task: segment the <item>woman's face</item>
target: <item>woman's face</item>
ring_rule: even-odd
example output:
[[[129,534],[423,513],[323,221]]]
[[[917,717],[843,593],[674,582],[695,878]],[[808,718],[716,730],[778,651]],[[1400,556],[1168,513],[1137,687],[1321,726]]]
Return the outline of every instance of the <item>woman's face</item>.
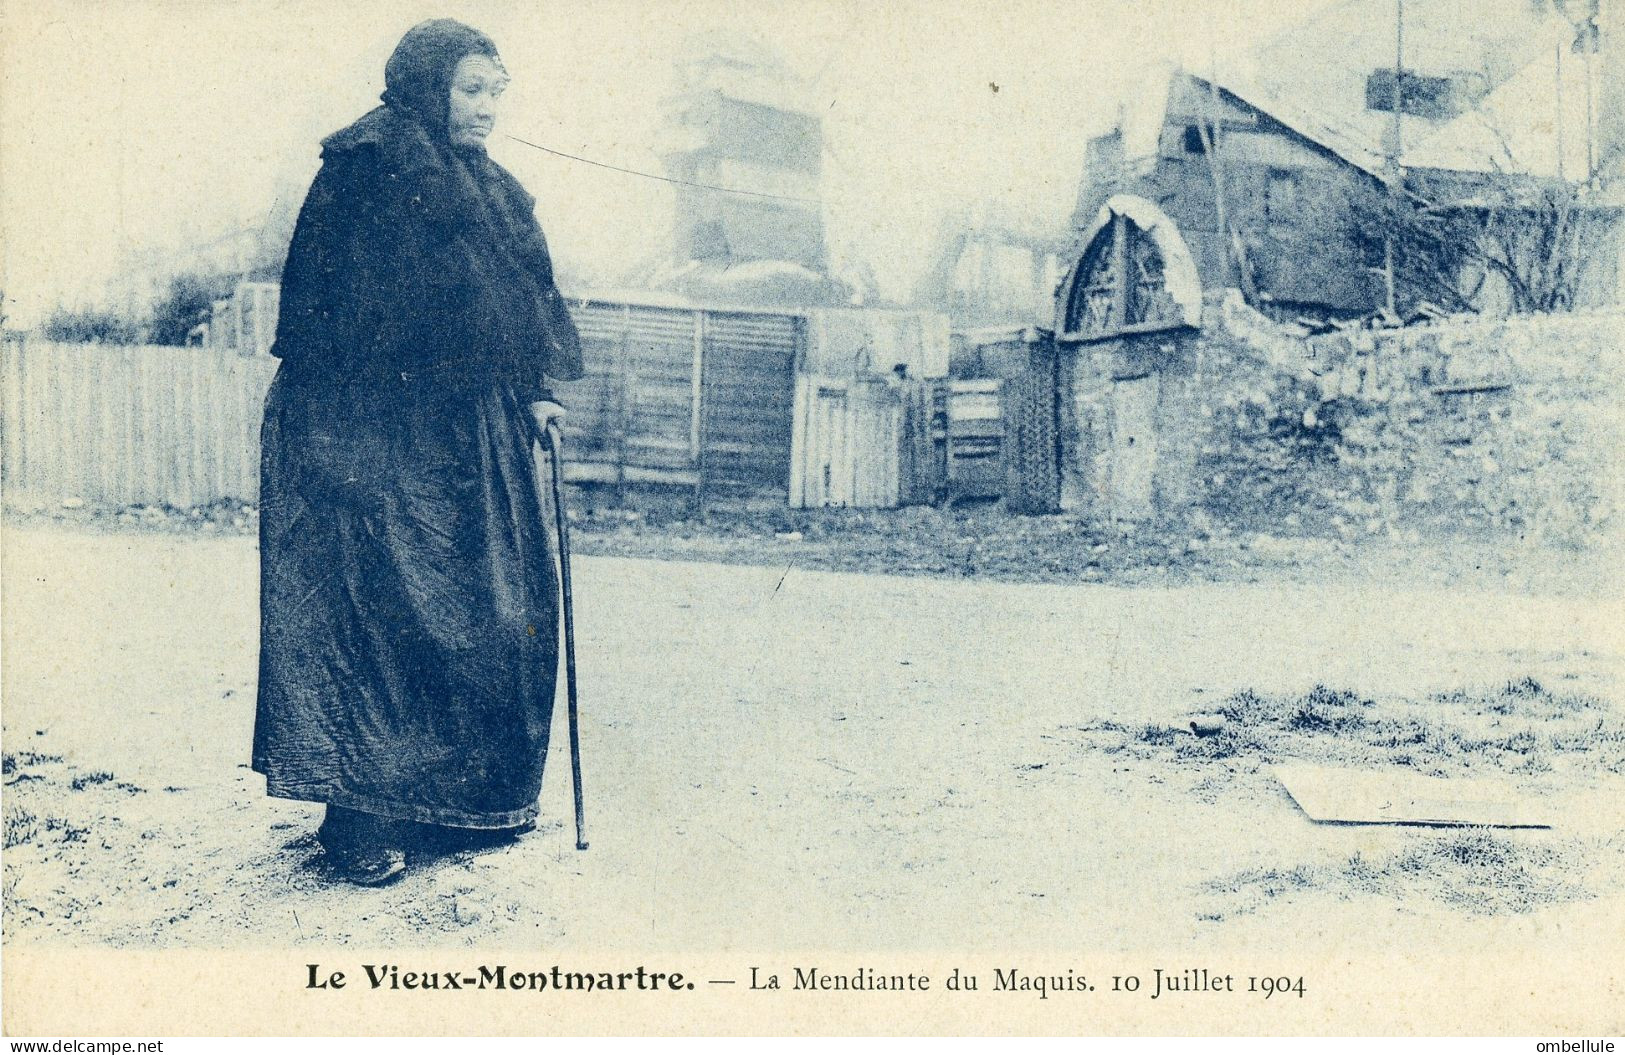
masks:
[[[448,119],[448,135],[454,144],[462,146],[482,146],[494,125],[497,106],[509,79],[502,67],[487,55],[469,55],[460,60],[451,79]]]

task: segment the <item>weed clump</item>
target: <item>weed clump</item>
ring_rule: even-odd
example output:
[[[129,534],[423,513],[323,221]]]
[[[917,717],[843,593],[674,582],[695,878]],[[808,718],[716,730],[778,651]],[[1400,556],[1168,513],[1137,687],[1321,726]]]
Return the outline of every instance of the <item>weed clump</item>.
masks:
[[[90,834],[90,828],[85,826],[77,826],[72,824],[64,818],[53,816],[49,816],[44,819],[44,831],[60,833],[61,840],[65,842],[75,842],[82,841]]]
[[[1149,722],[1136,734],[1136,740],[1141,743],[1163,746],[1174,744],[1184,735],[1182,730],[1172,727]]]
[[[1506,837],[1486,828],[1464,828],[1441,835],[1419,836],[1405,847],[1377,859],[1357,851],[1341,863],[1301,864],[1288,869],[1256,868],[1206,882],[1204,892],[1240,899],[1240,905],[1229,909],[1230,915],[1251,913],[1273,901],[1300,891],[1320,891],[1343,898],[1368,894],[1403,901],[1426,899],[1477,915],[1525,914],[1545,906],[1566,903],[1595,896],[1582,881],[1597,849],[1577,839],[1548,842]],[[1221,918],[1227,913],[1208,910],[1204,918]]]
[[[1588,773],[1625,771],[1625,722],[1594,696],[1556,694],[1528,675],[1487,691],[1459,690],[1418,699],[1403,697],[1376,699],[1319,684],[1304,694],[1270,694],[1247,688],[1231,694],[1216,710],[1225,723],[1214,736],[1190,736],[1184,730],[1154,724],[1131,730],[1101,722],[1087,731],[1111,734],[1100,749],[1152,755],[1170,749],[1177,760],[1221,760],[1256,754],[1263,762],[1290,758],[1335,765],[1398,766],[1441,777],[1489,768],[1525,776],[1551,774],[1564,767],[1582,766]]]
[[[39,832],[38,818],[31,812],[25,809],[9,806],[4,812],[3,823],[3,848],[7,849],[27,844],[37,837]]]

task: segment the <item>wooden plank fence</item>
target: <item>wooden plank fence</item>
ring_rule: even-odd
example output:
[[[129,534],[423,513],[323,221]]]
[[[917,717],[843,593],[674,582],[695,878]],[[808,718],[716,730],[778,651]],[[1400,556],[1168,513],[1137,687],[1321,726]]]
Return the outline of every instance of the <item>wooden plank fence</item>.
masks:
[[[71,499],[106,506],[149,505],[185,508],[227,499],[256,502],[258,483],[258,437],[264,397],[275,370],[275,359],[224,354],[217,349],[58,343],[32,340],[7,340],[0,369],[4,416],[0,423],[0,479],[8,501],[58,502]]]
[[[587,376],[558,388],[566,407],[567,479],[616,485],[665,484],[692,488],[699,505],[721,492],[783,495],[794,504],[887,506],[931,499],[942,487],[943,445],[931,382],[869,375],[839,378],[799,374],[808,346],[807,316],[793,313],[662,305],[587,299],[571,305],[583,339]],[[144,505],[184,508],[228,500],[257,503],[260,418],[277,360],[231,348],[66,344],[30,339],[7,339],[0,368],[4,401],[0,411],[0,481],[10,502],[55,504],[66,499],[104,507]]]
[[[794,459],[791,464],[790,505],[801,508],[831,506],[890,507],[898,505],[900,488],[900,456],[903,450],[904,403],[896,392],[879,379],[836,378],[805,374],[796,378]]]
[[[1006,423],[1002,402],[1002,382],[997,379],[955,379],[946,384],[946,450],[945,454],[946,496],[949,500],[964,498],[995,498],[1002,495],[1004,486],[1004,431]]]
[[[786,492],[790,465],[794,372],[805,342],[804,321],[796,315],[588,300],[574,302],[571,310],[582,335],[586,377],[557,387],[566,408],[567,474],[572,481],[616,484],[668,484],[692,488],[702,505],[707,491]]]

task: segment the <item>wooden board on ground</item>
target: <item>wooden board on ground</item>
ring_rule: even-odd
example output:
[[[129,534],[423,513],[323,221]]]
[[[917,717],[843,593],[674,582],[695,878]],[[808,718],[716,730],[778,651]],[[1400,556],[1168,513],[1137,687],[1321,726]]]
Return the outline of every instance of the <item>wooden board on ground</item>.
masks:
[[[1274,774],[1305,814],[1319,823],[1364,824],[1401,824],[1439,826],[1552,827],[1548,812],[1507,784],[1485,780],[1433,778],[1390,770],[1377,771],[1304,765],[1274,766]]]

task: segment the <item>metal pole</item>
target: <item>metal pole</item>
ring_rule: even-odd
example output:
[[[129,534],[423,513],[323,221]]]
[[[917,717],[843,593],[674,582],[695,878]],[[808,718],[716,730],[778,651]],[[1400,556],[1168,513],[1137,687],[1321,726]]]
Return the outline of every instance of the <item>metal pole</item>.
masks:
[[[1391,200],[1396,200],[1401,180],[1402,130],[1402,105],[1404,0],[1396,0],[1396,45],[1393,84],[1391,94],[1391,117],[1388,155],[1385,167]],[[1391,226],[1384,236],[1384,278],[1386,311],[1391,320],[1397,318],[1397,305],[1394,242]]]
[[[1396,0],[1396,45],[1394,71],[1394,80],[1392,88],[1391,139],[1388,163],[1390,177],[1397,180],[1400,170],[1400,160],[1403,152],[1402,131],[1402,117],[1403,95],[1402,86],[1403,70],[1404,0]]]
[[[1556,166],[1557,177],[1560,182],[1565,179],[1565,142],[1563,84],[1563,45],[1560,41],[1554,47],[1555,136]]]

